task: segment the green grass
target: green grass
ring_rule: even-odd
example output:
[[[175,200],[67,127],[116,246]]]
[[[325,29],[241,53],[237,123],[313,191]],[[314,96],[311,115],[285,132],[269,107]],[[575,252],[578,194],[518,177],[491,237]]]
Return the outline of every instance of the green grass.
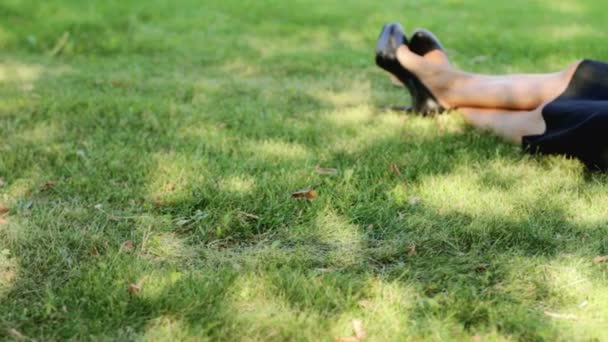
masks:
[[[447,0],[443,1],[231,1],[68,1],[0,0],[0,148],[0,206],[10,209],[0,224],[0,339],[75,340],[324,340],[353,336],[352,320],[361,320],[370,341],[403,340],[467,340],[480,335],[486,340],[608,340],[608,265],[592,262],[595,256],[608,254],[608,176],[586,172],[579,162],[557,157],[531,157],[493,137],[468,129],[454,113],[428,119],[381,111],[377,105],[406,103],[407,99],[373,64],[373,47],[382,23],[398,19],[409,29],[426,26],[443,39],[456,66],[472,71],[497,73],[554,71],[579,58],[608,59],[605,19],[608,3],[601,0],[574,2],[512,0],[503,2]],[[320,195],[313,201],[293,200],[290,193],[314,185]],[[316,166],[338,169],[337,174],[319,175]]]

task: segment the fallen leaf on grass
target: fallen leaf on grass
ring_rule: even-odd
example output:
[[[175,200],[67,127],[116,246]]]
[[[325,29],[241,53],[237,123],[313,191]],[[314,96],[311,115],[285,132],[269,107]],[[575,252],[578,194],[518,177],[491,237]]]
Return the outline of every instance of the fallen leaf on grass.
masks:
[[[6,207],[2,206],[0,206],[0,215],[2,215],[6,214],[10,212],[10,209]]]
[[[121,246],[120,250],[126,252],[130,252],[134,250],[135,246],[133,242],[129,240],[127,241],[125,241]]]
[[[157,208],[162,208],[165,204],[162,199],[155,199],[153,202],[154,206]]]
[[[306,190],[299,191],[291,194],[291,197],[297,199],[302,199],[311,200],[315,199],[318,195],[317,191],[314,189],[308,189]]]
[[[574,315],[570,314],[563,314],[546,311],[545,310],[544,314],[549,317],[557,319],[571,320],[575,320],[578,318]]]
[[[56,183],[52,181],[48,181],[50,182],[47,182],[41,186],[40,191],[45,191],[54,188],[56,185]]]
[[[6,184],[5,180],[2,178],[0,178],[0,188],[5,186]]]
[[[409,257],[415,256],[417,254],[416,247],[416,246],[412,244],[413,245],[409,245],[407,249],[408,251],[408,253],[407,253]]]
[[[174,191],[176,187],[175,184],[171,183],[169,183],[166,187],[166,191],[170,192]]]
[[[334,168],[326,168],[317,166],[315,169],[315,172],[320,175],[335,175],[339,173],[338,169]]]
[[[475,335],[474,337],[473,335],[472,342],[482,342],[483,340],[483,338],[479,335]]]
[[[394,163],[393,162],[390,166],[390,167],[392,171],[395,175],[400,176],[401,174],[401,172],[398,166]]]
[[[130,284],[128,287],[128,292],[133,295],[134,295],[138,294],[141,290],[141,286],[137,284]]]
[[[146,280],[147,280],[147,276],[145,276],[136,283],[134,284],[130,284],[128,287],[128,291],[130,294],[135,295],[139,294],[143,288],[143,285]]]
[[[594,262],[597,263],[603,263],[608,262],[608,256],[599,256],[595,258],[594,257]]]
[[[479,273],[483,273],[487,271],[490,266],[489,264],[480,264],[475,267],[475,271]]]

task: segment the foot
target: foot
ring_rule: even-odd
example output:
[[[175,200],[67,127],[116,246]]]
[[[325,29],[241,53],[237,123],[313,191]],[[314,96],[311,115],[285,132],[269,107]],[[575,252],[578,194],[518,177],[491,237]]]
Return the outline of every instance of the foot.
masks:
[[[401,47],[408,44],[407,39],[400,24],[396,23],[392,23],[384,26],[377,43],[376,50],[376,64],[393,75],[403,84],[408,88],[412,99],[412,111],[425,115],[444,112],[445,109],[436,99],[424,84],[411,72],[402,65],[398,59],[397,54]],[[428,44],[427,40],[421,40],[420,44],[421,48],[428,48]],[[428,37],[425,35],[420,37]]]
[[[431,32],[425,29],[416,29],[412,35],[410,40],[407,44],[412,52],[438,64],[449,65],[449,60],[443,46],[437,37]],[[404,85],[397,77],[389,73],[389,77],[394,85],[403,87]]]
[[[440,113],[448,109],[453,108],[450,99],[451,90],[463,80],[460,73],[453,68],[449,63],[427,58],[428,52],[424,57],[417,54],[410,50],[409,46],[404,45],[399,47],[396,54],[398,60],[404,69],[408,70],[414,76],[413,81],[416,94],[413,99],[418,100],[421,107],[430,110],[430,113],[436,112]],[[444,53],[437,50],[434,50],[429,53]]]

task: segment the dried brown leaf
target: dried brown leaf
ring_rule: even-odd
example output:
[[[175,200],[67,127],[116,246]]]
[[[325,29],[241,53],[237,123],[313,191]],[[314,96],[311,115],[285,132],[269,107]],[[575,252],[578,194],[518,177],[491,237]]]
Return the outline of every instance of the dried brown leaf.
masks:
[[[144,283],[147,279],[147,276],[146,276],[142,278],[136,283],[128,285],[128,292],[133,295],[136,295],[140,293],[143,288]]]
[[[156,208],[162,208],[165,204],[162,199],[158,199],[158,198],[154,200],[153,203]]]
[[[402,174],[399,168],[396,163],[391,163],[390,167],[393,173],[398,176],[402,176],[400,175]]]
[[[480,264],[475,267],[475,271],[479,273],[483,273],[487,271],[489,269],[490,265],[488,264]]]
[[[291,197],[297,199],[302,199],[311,200],[315,199],[318,195],[317,191],[314,189],[308,189],[306,190],[298,191],[291,194]]]
[[[140,286],[137,284],[130,284],[128,287],[128,292],[133,295],[134,295],[138,294],[141,290],[141,286]]]
[[[475,335],[474,337],[473,335],[472,342],[482,342],[483,340],[482,336],[478,335]]]
[[[98,248],[95,246],[94,245],[91,251],[91,254],[96,257],[100,256],[100,254]]]
[[[10,209],[7,207],[0,205],[0,215],[2,215],[6,214],[10,212]]]
[[[54,188],[56,185],[56,183],[52,181],[48,181],[50,182],[47,182],[40,187],[40,191],[45,191]]]
[[[174,191],[176,187],[175,184],[171,183],[169,183],[166,187],[166,191],[171,192],[173,192]]]
[[[130,252],[134,250],[135,248],[135,246],[133,242],[129,240],[127,241],[125,241],[121,246],[120,250],[126,252]]]
[[[608,262],[608,256],[599,256],[593,259],[595,260],[592,260],[596,263],[603,263]]]
[[[409,245],[407,249],[408,251],[408,256],[411,257],[417,255],[416,246],[412,244],[410,245]]]
[[[335,175],[339,173],[338,169],[334,168],[326,168],[317,166],[315,169],[315,172],[320,175]]]

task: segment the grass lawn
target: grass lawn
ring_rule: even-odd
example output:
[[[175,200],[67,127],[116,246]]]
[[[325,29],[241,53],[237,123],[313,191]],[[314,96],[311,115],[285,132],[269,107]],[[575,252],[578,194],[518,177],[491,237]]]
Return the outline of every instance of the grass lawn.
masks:
[[[467,128],[454,112],[429,119],[378,110],[380,104],[405,104],[409,99],[373,65],[373,48],[382,23],[400,20],[409,32],[416,27],[430,28],[442,39],[457,67],[483,73],[555,71],[582,57],[608,60],[608,35],[605,30],[606,1],[488,0],[402,1],[241,0],[55,1],[0,0],[0,340],[269,340],[354,341],[353,322],[359,321],[370,341],[405,340],[608,340],[608,264],[593,259],[608,254],[608,175],[587,173],[579,162],[557,157],[530,157],[493,137]],[[313,200],[292,199],[290,193],[313,186],[318,194]]]

